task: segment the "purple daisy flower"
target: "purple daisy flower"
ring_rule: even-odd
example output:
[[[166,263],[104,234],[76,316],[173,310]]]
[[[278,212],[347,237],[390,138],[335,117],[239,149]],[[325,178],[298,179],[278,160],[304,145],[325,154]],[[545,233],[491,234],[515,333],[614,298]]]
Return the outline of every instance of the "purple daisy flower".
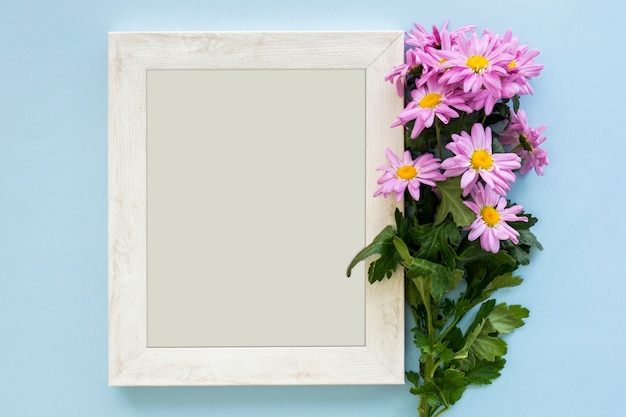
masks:
[[[398,114],[398,120],[390,126],[393,127],[404,125],[413,119],[415,121],[410,137],[415,139],[424,129],[433,125],[435,116],[445,124],[449,123],[450,119],[459,117],[457,111],[450,106],[453,106],[462,111],[471,112],[471,108],[465,104],[465,99],[463,93],[449,86],[440,84],[434,79],[429,79],[425,85],[412,90],[412,99],[407,105],[405,109]]]
[[[500,40],[501,44],[505,46],[505,51],[511,54],[513,58],[507,65],[507,71],[508,75],[502,80],[502,98],[510,98],[517,94],[519,95],[532,94],[532,88],[528,81],[531,78],[538,76],[543,68],[543,65],[534,62],[534,58],[541,53],[536,49],[529,49],[528,44],[520,47],[518,38],[512,36],[512,32],[510,28]]]
[[[470,231],[467,238],[471,241],[480,238],[481,247],[485,250],[496,254],[499,250],[501,240],[510,240],[517,245],[519,232],[511,227],[507,222],[528,221],[527,217],[521,216],[517,216],[524,208],[520,205],[516,205],[506,208],[507,203],[506,199],[498,194],[490,188],[486,188],[481,184],[477,184],[471,193],[471,197],[473,201],[467,201],[463,202],[476,214],[476,219],[468,228]]]
[[[536,128],[532,128],[528,126],[525,111],[520,109],[517,113],[511,111],[511,122],[505,130],[500,135],[500,140],[503,146],[511,146],[513,152],[520,156],[523,160],[523,164],[520,170],[520,174],[524,175],[532,169],[534,169],[537,175],[543,175],[544,172],[543,167],[549,164],[546,150],[539,147],[546,139],[545,135],[541,137],[547,126],[540,126]]]
[[[495,105],[501,97],[500,98],[500,94],[494,95],[490,90],[482,89],[475,93],[467,93],[466,99],[469,105],[473,110],[477,110],[484,109],[485,114],[488,115],[492,112]]]
[[[443,44],[442,38],[448,37],[455,39],[460,36],[462,36],[474,30],[476,26],[464,26],[448,32],[447,28],[449,21],[446,20],[443,24],[440,31],[434,24],[432,27],[432,33],[430,33],[424,29],[421,25],[414,23],[414,29],[412,29],[411,33],[407,33],[407,38],[405,44],[422,48],[428,46],[432,46],[438,48]]]
[[[501,78],[507,76],[507,65],[513,60],[513,56],[505,51],[505,45],[500,44],[497,37],[484,33],[480,40],[474,32],[470,38],[458,37],[457,42],[458,49],[450,51],[440,51],[439,53],[445,61],[441,65],[449,70],[442,75],[442,81],[450,84],[462,83],[464,92],[477,92],[484,87],[496,96],[500,96],[502,88]]]
[[[406,79],[408,74],[414,69],[418,67],[421,63],[416,53],[416,49],[408,49],[405,54],[405,62],[406,63],[394,66],[392,72],[385,76],[384,80],[395,84],[397,93],[400,97],[404,97],[404,90],[406,87]]]
[[[510,188],[510,184],[516,180],[513,171],[521,167],[521,159],[516,153],[492,153],[492,133],[489,127],[485,128],[479,123],[472,125],[471,135],[464,131],[460,135],[452,134],[453,141],[445,146],[456,155],[448,158],[441,163],[441,168],[445,170],[444,175],[449,178],[462,175],[460,183],[463,192],[463,196],[467,196],[480,178],[500,195],[505,195]]]
[[[439,171],[440,164],[440,160],[429,153],[422,154],[413,161],[410,151],[405,151],[401,161],[391,150],[386,149],[386,155],[392,166],[382,166],[376,169],[384,172],[377,182],[381,187],[373,194],[376,196],[383,194],[384,197],[388,197],[391,193],[395,193],[397,203],[401,200],[404,192],[407,188],[414,200],[418,201],[420,197],[420,184],[426,184],[434,187],[436,181],[442,181],[447,178]]]

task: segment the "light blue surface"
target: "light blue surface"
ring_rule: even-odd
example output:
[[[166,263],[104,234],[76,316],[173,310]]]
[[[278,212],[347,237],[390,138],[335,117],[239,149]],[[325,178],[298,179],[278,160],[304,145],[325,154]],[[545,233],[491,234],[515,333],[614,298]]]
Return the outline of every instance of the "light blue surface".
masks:
[[[522,99],[531,125],[548,124],[546,147],[551,161],[543,178],[529,176],[515,186],[514,198],[541,219],[535,230],[545,247],[521,273],[526,283],[504,295],[507,300],[523,304],[532,311],[526,326],[511,336],[508,363],[501,378],[490,387],[470,389],[447,417],[526,417],[530,416],[621,417],[626,411],[625,306],[626,281],[625,250],[624,122],[626,89],[623,79],[626,6],[621,2],[595,2],[588,0],[467,1],[349,0],[210,0],[102,0],[94,1],[0,0],[0,416],[152,416],[219,416],[228,417],[261,416],[390,417],[415,415],[415,400],[406,386],[380,386],[185,388],[109,388],[107,384],[107,31],[229,30],[409,30],[414,20],[428,26],[450,19],[452,27],[473,24],[502,34],[510,26],[521,40],[542,51],[538,59],[546,68],[533,83],[535,96]],[[407,368],[415,365],[415,349],[407,348]]]

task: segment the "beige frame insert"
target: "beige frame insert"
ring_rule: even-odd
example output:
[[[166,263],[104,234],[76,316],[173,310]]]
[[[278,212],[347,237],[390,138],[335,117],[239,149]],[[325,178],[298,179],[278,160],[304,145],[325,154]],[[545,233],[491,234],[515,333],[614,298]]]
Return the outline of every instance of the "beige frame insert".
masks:
[[[113,386],[190,385],[253,385],[404,384],[404,302],[402,277],[399,272],[391,279],[365,287],[365,346],[301,347],[232,347],[152,348],[147,345],[146,196],[146,74],[149,69],[360,69],[365,70],[366,202],[365,238],[368,243],[385,225],[393,223],[395,200],[371,197],[376,187],[376,167],[386,163],[383,149],[388,148],[399,154],[403,147],[402,131],[388,128],[402,108],[402,100],[382,78],[393,66],[403,61],[403,32],[228,32],[208,33],[193,32],[189,33],[109,33],[109,366],[109,384]]]

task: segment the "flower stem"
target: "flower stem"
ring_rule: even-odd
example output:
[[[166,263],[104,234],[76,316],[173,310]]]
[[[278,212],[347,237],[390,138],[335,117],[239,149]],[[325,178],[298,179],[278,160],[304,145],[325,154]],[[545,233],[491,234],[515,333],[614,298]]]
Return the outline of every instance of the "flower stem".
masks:
[[[449,410],[449,408],[447,407],[445,408],[444,408],[440,410],[435,414],[434,413],[433,417],[437,417],[444,413],[445,412]]]
[[[435,363],[434,348],[436,340],[436,331],[433,322],[433,317],[431,299],[430,295],[420,294],[426,313],[426,326],[429,349],[429,353],[421,356],[420,363],[421,361],[420,371],[423,380],[423,384],[426,384],[433,379],[436,369],[438,365]],[[419,398],[419,417],[431,417],[436,410],[431,408],[426,397],[421,395]],[[416,325],[419,326],[419,323],[416,317]]]

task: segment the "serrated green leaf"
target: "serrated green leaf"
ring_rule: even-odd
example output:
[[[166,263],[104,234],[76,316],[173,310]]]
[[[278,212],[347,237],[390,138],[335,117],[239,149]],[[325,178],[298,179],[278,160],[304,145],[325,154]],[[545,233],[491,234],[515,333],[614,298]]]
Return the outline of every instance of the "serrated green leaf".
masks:
[[[452,271],[442,265],[423,259],[417,258],[413,258],[411,264],[407,268],[406,275],[410,278],[424,277],[431,283],[432,291],[432,295],[438,302],[443,295],[450,290],[450,287],[453,280],[453,275]]]
[[[451,291],[457,287],[457,286],[462,280],[465,274],[464,271],[463,271],[459,269],[455,269],[452,273],[452,281],[451,281],[449,286]]]
[[[412,227],[409,231],[410,236],[415,244],[419,245],[419,250],[414,257],[421,258],[440,263],[451,269],[455,267],[456,261],[456,252],[455,247],[460,243],[461,237],[459,228],[452,221],[446,221],[439,224],[430,224]]]
[[[494,361],[478,360],[474,360],[473,366],[465,372],[469,384],[478,385],[487,385],[500,376],[500,372],[503,368],[506,362],[504,358],[498,357]]]
[[[490,323],[499,333],[504,334],[513,332],[515,329],[524,325],[523,319],[529,317],[529,311],[525,308],[519,305],[506,305],[504,302],[496,306],[491,312],[488,317]]]
[[[487,296],[492,294],[496,290],[498,289],[512,287],[520,285],[523,281],[522,277],[517,276],[513,276],[511,272],[504,274],[500,275],[495,278],[487,285],[485,289],[485,293]]]
[[[394,252],[383,252],[380,258],[372,261],[368,269],[368,281],[372,283],[380,281],[386,277],[390,279],[399,264],[399,259]]]
[[[483,331],[483,327],[487,321],[487,318],[495,306],[495,300],[488,300],[482,304],[477,314],[472,323],[469,327],[465,335],[463,348],[459,350],[455,356],[455,359],[460,360],[467,358],[475,343]]]
[[[413,328],[412,331],[414,335],[414,343],[417,348],[423,353],[430,353],[430,345],[428,337],[424,331],[418,328]]]
[[[468,329],[467,333],[472,332],[475,328],[482,329],[485,321],[488,317],[495,307],[495,303],[496,301],[492,299],[482,303],[478,311],[474,320]]]
[[[439,393],[437,387],[430,383],[427,390],[425,385],[415,387],[410,389],[411,394],[417,395],[425,400],[431,409],[437,409],[443,405],[440,399]]]
[[[351,272],[355,265],[373,255],[377,254],[381,256],[371,264],[368,273],[370,282],[379,281],[383,279],[385,275],[389,278],[395,270],[397,266],[398,261],[393,243],[393,237],[396,236],[396,232],[392,226],[388,225],[374,238],[372,242],[357,254],[348,267],[346,276],[350,277]]]
[[[526,246],[512,243],[511,241],[502,241],[502,248],[501,252],[505,251],[515,262],[518,265],[528,265],[530,262],[529,250],[530,248]]]
[[[412,393],[422,396],[427,399],[428,403],[433,407],[441,405],[448,407],[458,401],[467,387],[468,381],[463,372],[456,369],[448,368],[441,374],[427,381],[421,387],[411,390]]]
[[[396,225],[397,234],[400,238],[405,239],[405,237],[408,233],[408,231],[411,225],[411,221],[408,217],[403,215],[398,208],[396,208],[394,214]]]
[[[526,229],[527,230],[520,230],[519,233],[520,234],[518,239],[520,244],[523,244],[528,246],[537,248],[539,251],[543,250],[543,247],[534,234],[530,231]]]
[[[412,383],[415,387],[418,387],[420,384],[420,378],[419,374],[413,371],[406,371],[405,374],[407,378],[408,381]]]
[[[441,195],[441,202],[437,211],[435,222],[435,224],[442,223],[446,218],[450,213],[457,226],[462,227],[468,226],[471,223],[476,219],[476,214],[464,204],[461,196],[460,177],[455,177],[447,180],[437,183],[437,189]]]
[[[479,359],[483,359],[489,361],[495,361],[497,357],[500,357],[506,354],[507,350],[507,345],[504,340],[496,336],[492,336],[483,331],[482,331],[474,340],[470,347],[470,351]]]
[[[436,343],[434,347],[434,355],[437,361],[441,361],[444,363],[448,363],[454,359],[456,353],[449,347],[447,341],[440,342]]]
[[[447,334],[444,339],[449,347],[454,351],[458,351],[462,349],[464,344],[464,340],[462,332],[458,327],[454,326]]]
[[[467,353],[462,359],[456,360],[454,364],[456,368],[462,371],[467,373],[467,371],[475,367],[476,365],[476,358],[473,354]]]
[[[491,263],[499,265],[506,264],[514,265],[514,261],[506,252],[500,251],[496,254],[483,250],[478,240],[468,243],[457,256],[457,267],[463,267],[469,263],[480,261],[487,263]]]

